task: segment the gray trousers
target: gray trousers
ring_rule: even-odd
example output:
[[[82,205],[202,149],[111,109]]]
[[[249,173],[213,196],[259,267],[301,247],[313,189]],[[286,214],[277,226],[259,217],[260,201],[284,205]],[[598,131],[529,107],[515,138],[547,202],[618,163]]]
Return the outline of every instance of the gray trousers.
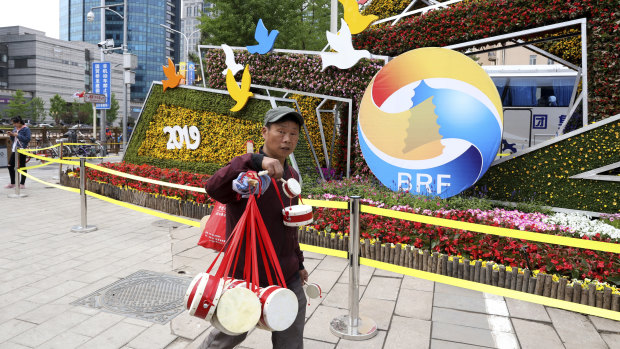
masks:
[[[287,287],[295,293],[298,299],[298,313],[296,318],[292,325],[287,329],[283,331],[276,331],[272,332],[272,343],[274,349],[303,349],[303,333],[305,322],[305,317],[307,301],[301,282],[301,278],[298,278],[295,282],[287,283]],[[236,336],[230,336],[214,328],[206,339],[198,349],[222,349],[233,348],[242,342],[246,338],[247,333]]]

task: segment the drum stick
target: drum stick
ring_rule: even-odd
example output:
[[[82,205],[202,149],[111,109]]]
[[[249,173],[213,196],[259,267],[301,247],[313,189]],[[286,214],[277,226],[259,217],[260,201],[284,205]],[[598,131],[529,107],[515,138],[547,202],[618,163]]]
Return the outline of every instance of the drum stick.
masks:
[[[251,186],[256,186],[258,183],[258,181],[253,179],[249,179],[248,182]],[[268,175],[268,170],[264,170],[257,173],[258,176]]]

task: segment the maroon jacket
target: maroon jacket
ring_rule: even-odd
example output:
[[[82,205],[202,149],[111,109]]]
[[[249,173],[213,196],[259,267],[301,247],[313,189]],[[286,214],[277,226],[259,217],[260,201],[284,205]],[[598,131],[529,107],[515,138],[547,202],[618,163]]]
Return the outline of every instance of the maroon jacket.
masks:
[[[282,211],[282,205],[272,182],[266,192],[257,199],[257,205],[269,234],[276,253],[286,282],[292,281],[299,277],[298,271],[304,268],[302,263],[304,258],[299,246],[296,227],[288,227],[283,224]],[[226,234],[228,238],[245,210],[248,200],[240,197],[232,188],[232,183],[242,171],[261,171],[264,154],[244,154],[233,159],[227,165],[216,172],[208,179],[205,188],[209,196],[226,205]],[[266,274],[260,253],[258,253],[258,261],[261,287],[268,286]],[[299,180],[299,176],[293,168],[285,163],[283,179],[294,178]],[[241,279],[243,275],[244,255],[242,254],[239,259],[234,277]],[[291,200],[282,192],[282,185],[281,181],[276,181],[285,206],[290,206]],[[296,198],[291,201],[293,205],[297,204]]]

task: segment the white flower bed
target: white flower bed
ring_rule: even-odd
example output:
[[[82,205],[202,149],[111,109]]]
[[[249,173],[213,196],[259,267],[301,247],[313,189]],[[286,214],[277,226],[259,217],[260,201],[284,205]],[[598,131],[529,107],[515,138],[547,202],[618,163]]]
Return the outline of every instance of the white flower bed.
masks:
[[[563,227],[567,227],[570,232],[576,232],[582,235],[594,236],[598,233],[602,234],[606,234],[613,238],[620,238],[620,230],[599,220],[593,220],[586,215],[574,214],[557,213],[542,220],[544,223],[553,224]]]

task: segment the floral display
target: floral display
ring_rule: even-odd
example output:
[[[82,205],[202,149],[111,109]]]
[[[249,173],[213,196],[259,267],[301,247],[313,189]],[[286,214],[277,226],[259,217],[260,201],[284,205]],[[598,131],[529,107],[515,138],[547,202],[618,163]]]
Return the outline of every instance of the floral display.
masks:
[[[615,213],[620,210],[620,182],[577,179],[569,178],[575,175],[620,161],[620,121],[615,121],[589,131],[581,133],[548,146],[490,167],[482,179],[465,193],[469,195],[483,195],[488,198],[507,201],[528,201],[533,200],[544,202],[550,206],[597,212]]]
[[[297,100],[300,109],[303,116],[307,128],[310,135],[310,139],[321,165],[325,165],[325,156],[322,144],[318,119],[316,116],[316,109],[321,101],[319,98],[297,95],[291,95],[290,98]],[[321,118],[323,131],[328,149],[334,128],[334,115],[331,113],[321,113]],[[327,109],[329,105],[322,107]]]
[[[617,114],[619,104],[617,90],[620,70],[617,66],[620,43],[617,39],[620,29],[615,22],[620,14],[612,1],[570,1],[548,0],[536,2],[483,0],[460,2],[445,9],[429,12],[422,16],[404,18],[394,26],[383,24],[372,26],[354,38],[357,49],[367,49],[376,54],[396,55],[418,47],[438,46],[506,33],[582,17],[588,17],[588,36],[590,121],[599,120]],[[618,211],[618,183],[566,179],[572,175],[616,162],[619,143],[616,122],[592,131],[491,167],[476,187],[467,193],[474,195],[482,194],[489,198],[517,202],[527,202],[533,199],[551,206],[610,213]],[[353,123],[356,124],[357,106],[368,83],[384,63],[377,60],[363,60],[349,70],[326,69],[323,73],[319,56],[275,52],[264,56],[250,55],[246,52],[239,51],[234,53],[238,62],[251,65],[253,81],[259,84],[353,99]],[[221,68],[224,63],[224,54],[219,50],[210,50],[205,53],[204,70],[211,87],[223,88],[224,84]],[[356,135],[356,127],[353,126],[351,164],[354,174],[372,176],[362,157]],[[341,155],[335,165],[337,173],[343,173],[346,159],[347,120],[343,118],[336,150]],[[367,7],[367,13],[374,6],[393,6],[397,14],[405,8],[393,1],[375,0]],[[566,161],[560,156],[566,147],[573,158]],[[387,17],[378,12],[373,12],[381,17]]]
[[[226,93],[207,92],[182,88],[170,89],[163,93],[161,85],[154,85],[130,141],[124,160],[136,164],[148,164],[163,168],[172,168],[199,173],[213,173],[233,157],[246,152],[245,141],[254,140],[257,149],[262,143],[261,129],[264,115],[271,107],[270,101],[251,98],[243,109],[237,112],[229,111],[235,102]],[[176,125],[180,127],[189,126],[195,122],[201,134],[201,144],[195,151],[182,146],[178,149],[167,149],[168,134],[164,133],[164,126],[172,127]],[[295,152],[295,157],[302,170],[311,169],[314,175],[316,166],[304,136],[300,141]],[[312,109],[312,113],[304,116],[308,121],[317,117]]]
[[[607,235],[614,239],[620,239],[620,229],[614,227],[601,220],[593,220],[589,216],[577,214],[557,213],[552,216],[543,219],[543,223],[553,224],[559,226],[566,227],[571,232],[575,232],[581,235],[593,236],[598,234],[603,235]]]
[[[356,49],[369,49],[372,53],[394,56],[419,47],[444,46],[561,22],[579,18],[588,18],[588,55],[589,59],[588,74],[590,108],[589,115],[590,121],[600,120],[618,114],[620,104],[617,92],[620,82],[620,70],[618,66],[620,55],[620,42],[617,38],[620,34],[618,4],[616,0],[595,1],[591,0],[544,0],[535,2],[524,0],[481,0],[459,2],[440,10],[428,12],[422,15],[403,18],[392,27],[391,22],[375,25],[355,37],[354,41]],[[364,13],[371,13],[383,18],[400,12],[402,4],[388,0],[374,0]]]
[[[207,194],[198,192],[173,188],[130,179],[123,177],[110,174],[93,169],[87,167],[87,179],[95,182],[106,183],[123,188],[127,188],[151,194],[156,194],[177,199],[199,203],[215,203]],[[200,188],[204,187],[210,175],[192,173],[175,169],[160,168],[144,164],[138,165],[125,162],[120,162],[116,163],[102,163],[100,166],[121,172],[156,180]],[[69,176],[79,176],[79,168],[75,168],[75,172],[68,172]]]
[[[165,105],[160,105],[156,113],[150,121],[150,126],[146,132],[146,136],[138,151],[139,156],[148,156],[160,159],[174,159],[195,162],[206,162],[223,165],[231,159],[246,152],[246,140],[252,140],[257,148],[262,145],[263,141],[261,134],[262,123],[250,120],[237,119],[237,118],[205,111],[200,112],[185,108]],[[168,135],[162,131],[165,127],[175,125],[195,125],[200,132],[201,143],[197,149],[193,150],[185,146],[178,149],[167,149]]]
[[[381,0],[374,0],[364,9],[363,14],[367,15],[372,14],[377,15],[381,19],[393,16],[401,13],[411,4],[411,0],[391,0],[387,1]],[[415,7],[409,9],[410,11],[414,10],[418,8],[427,6],[428,5],[420,1]]]
[[[349,98],[353,99],[353,107],[354,125],[356,119],[358,104],[368,83],[384,64],[383,60],[369,59],[362,59],[352,68],[345,70],[330,67],[322,71],[321,60],[318,55],[309,55],[274,52],[264,55],[251,55],[245,51],[236,51],[235,58],[237,63],[249,65],[253,83],[263,85],[339,97]],[[205,75],[209,82],[209,87],[221,89],[225,88],[225,80],[221,73],[221,68],[225,63],[225,55],[222,50],[210,50],[205,53],[203,58]],[[341,113],[341,120],[338,139],[336,143],[336,156],[341,160],[335,163],[337,173],[344,173],[346,166],[346,155],[348,128],[348,120],[345,113]],[[352,154],[352,167],[360,170],[367,169],[362,157],[358,145],[353,143],[354,150]],[[352,127],[352,139],[355,143],[357,127]]]
[[[418,248],[430,250],[453,256],[463,256],[471,260],[478,259],[500,263],[508,266],[535,269],[548,274],[555,273],[573,278],[588,278],[600,280],[616,280],[620,282],[620,262],[614,253],[601,252],[495,236],[392,218],[363,213],[360,217],[360,229],[362,238],[381,243],[393,243],[410,244]],[[564,225],[546,222],[547,216],[539,213],[524,213],[519,211],[502,209],[486,210],[471,209],[467,210],[440,209],[436,211],[416,209],[406,206],[393,206],[389,209],[460,221],[554,235],[566,236],[605,242],[620,243],[620,239],[611,237],[604,232],[610,231],[605,227],[598,227],[596,234],[590,234],[586,231],[582,232],[577,228],[570,228]],[[313,226],[320,231],[349,233],[348,212],[343,210],[316,208]],[[362,200],[363,204],[376,206],[369,200]],[[345,200],[349,198],[331,196],[332,199]]]

